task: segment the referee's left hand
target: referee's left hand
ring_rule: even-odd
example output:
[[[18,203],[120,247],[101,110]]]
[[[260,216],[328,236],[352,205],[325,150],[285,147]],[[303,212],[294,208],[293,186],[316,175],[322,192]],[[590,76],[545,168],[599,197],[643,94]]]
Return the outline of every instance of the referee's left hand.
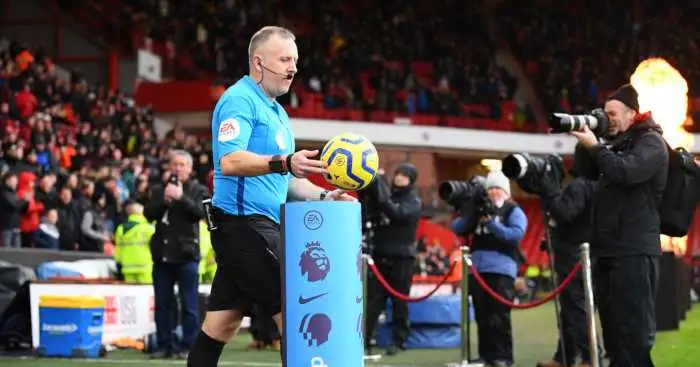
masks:
[[[358,199],[354,197],[345,191],[340,189],[337,189],[332,191],[327,195],[325,200],[334,201],[339,201],[354,202]]]

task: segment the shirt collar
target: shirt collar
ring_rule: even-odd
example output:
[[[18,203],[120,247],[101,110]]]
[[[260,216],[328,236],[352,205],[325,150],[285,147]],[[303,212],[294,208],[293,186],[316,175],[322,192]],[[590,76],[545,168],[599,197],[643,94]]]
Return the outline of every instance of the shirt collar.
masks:
[[[275,108],[277,107],[277,101],[268,97],[258,83],[251,78],[249,74],[243,77],[243,81],[253,90],[254,90],[257,95],[269,106]]]

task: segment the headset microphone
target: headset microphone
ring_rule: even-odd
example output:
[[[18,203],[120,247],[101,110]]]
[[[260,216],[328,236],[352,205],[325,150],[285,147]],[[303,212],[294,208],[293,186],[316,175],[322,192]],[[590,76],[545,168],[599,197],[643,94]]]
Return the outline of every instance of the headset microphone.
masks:
[[[291,80],[294,78],[294,74],[292,73],[280,73],[273,70],[265,66],[261,63],[258,64],[265,70],[273,74],[285,78],[283,79]]]

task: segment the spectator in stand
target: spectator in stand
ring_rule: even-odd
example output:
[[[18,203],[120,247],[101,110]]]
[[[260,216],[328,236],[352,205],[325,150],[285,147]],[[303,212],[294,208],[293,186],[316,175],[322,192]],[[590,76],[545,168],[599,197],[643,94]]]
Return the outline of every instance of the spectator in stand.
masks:
[[[83,240],[81,251],[96,252],[102,252],[104,249],[104,244],[110,241],[112,237],[111,232],[107,231],[105,223],[107,216],[106,209],[107,203],[106,194],[94,194],[90,207],[85,212],[82,218],[81,225]]]
[[[78,250],[82,232],[81,227],[81,217],[75,202],[73,200],[72,189],[68,186],[64,186],[59,191],[57,207],[58,219],[59,241],[59,248],[62,250]]]
[[[43,204],[35,198],[35,186],[36,176],[30,172],[23,172],[19,174],[18,188],[17,191],[19,197],[26,198],[28,202],[27,208],[20,219],[20,228],[22,239],[22,247],[34,247],[34,239],[35,233],[40,224],[40,217],[45,208]]]
[[[18,178],[16,174],[12,172],[6,172],[3,177],[0,198],[0,230],[2,234],[2,243],[4,247],[21,248],[20,222],[20,218],[22,214],[28,207],[30,196],[28,195],[20,198],[17,194]]]
[[[55,174],[50,172],[40,176],[38,186],[36,190],[36,199],[42,203],[46,208],[56,208],[58,203],[58,196],[56,192],[54,187],[57,179]]]
[[[35,234],[35,247],[37,248],[59,250],[59,236],[60,234],[57,226],[58,218],[58,214],[56,208],[51,208],[46,211],[46,215],[42,218],[42,222]]]
[[[444,275],[450,270],[450,265],[449,258],[445,252],[444,248],[438,244],[434,244],[428,247],[426,262],[426,271],[428,275]]]

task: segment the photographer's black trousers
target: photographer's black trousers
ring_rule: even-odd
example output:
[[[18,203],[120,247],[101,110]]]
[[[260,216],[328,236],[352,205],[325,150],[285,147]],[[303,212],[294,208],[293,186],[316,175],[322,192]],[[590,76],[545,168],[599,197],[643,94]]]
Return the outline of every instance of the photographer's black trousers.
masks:
[[[415,262],[414,258],[399,258],[379,257],[374,259],[377,268],[393,289],[400,293],[408,296],[410,293]],[[367,312],[365,334],[365,348],[369,348],[369,342],[376,326],[380,314],[386,308],[387,300],[390,296],[370,270],[367,278],[368,284],[368,289]],[[392,302],[393,307],[392,313],[391,325],[393,329],[393,344],[401,348],[408,337],[409,331],[408,306],[408,302],[393,297]]]
[[[469,287],[472,298],[478,333],[478,343],[479,357],[486,363],[500,362],[513,363],[513,342],[511,320],[511,309],[496,300],[485,291],[473,278],[469,278]],[[482,277],[488,286],[504,298],[512,302],[515,298],[514,279],[508,276],[494,273],[481,273]]]
[[[559,299],[561,308],[560,309],[561,327],[560,336],[561,340],[557,343],[557,349],[554,360],[566,365],[573,365],[577,356],[580,356],[582,361],[591,364],[590,344],[588,337],[587,312],[585,305],[585,295],[582,271],[578,271],[571,283],[561,292]],[[555,267],[557,274],[557,279],[560,284],[567,277],[574,267],[576,263],[576,256],[571,254],[555,254]],[[565,353],[562,352],[562,339],[565,350]],[[568,359],[564,362],[564,356]]]
[[[650,354],[655,338],[656,327],[655,312],[655,301],[659,271],[659,258],[654,256],[630,256],[628,257],[602,258],[595,259],[593,274],[595,299],[602,325],[605,348],[610,359],[610,367],[654,367]]]

